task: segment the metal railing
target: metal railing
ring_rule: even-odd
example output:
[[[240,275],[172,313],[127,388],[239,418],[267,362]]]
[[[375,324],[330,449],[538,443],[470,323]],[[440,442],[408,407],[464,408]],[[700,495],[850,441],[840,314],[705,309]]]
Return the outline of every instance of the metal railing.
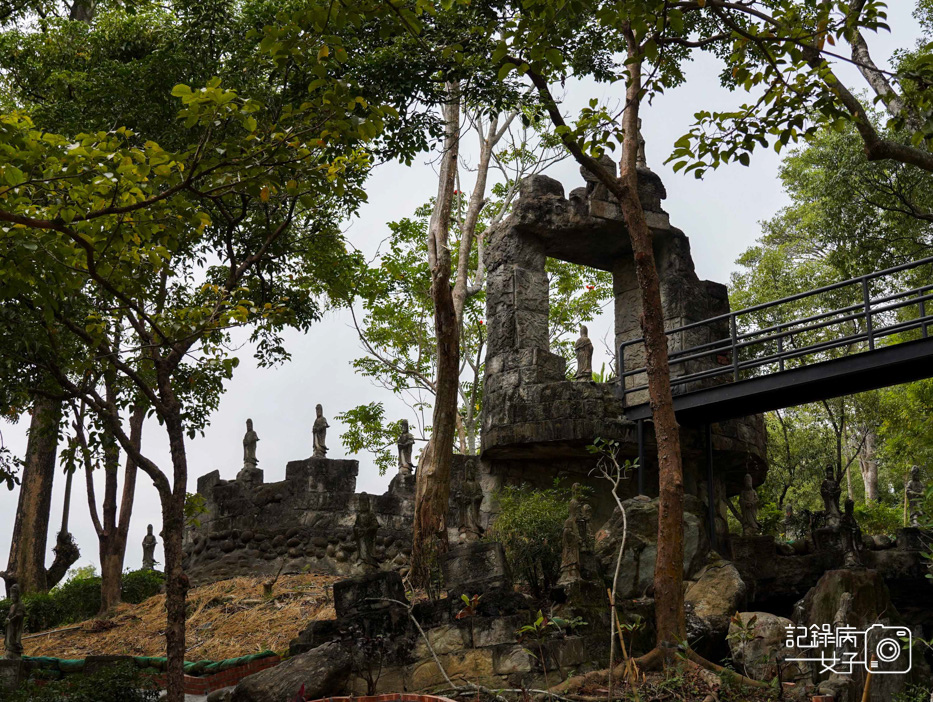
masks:
[[[896,337],[918,329],[917,338],[929,338],[933,329],[933,257],[919,260],[678,327],[665,331],[669,341],[705,329],[712,340],[668,353],[672,372],[671,385],[675,393],[684,391],[689,384],[703,381],[720,382],[736,381],[834,358],[828,352],[845,347],[845,355],[875,350],[877,346],[908,341],[908,336]],[[777,308],[838,291],[847,304],[789,321],[766,322],[764,326],[755,326],[770,312],[779,312]],[[645,365],[629,370],[625,369],[626,349],[644,343],[643,336],[620,344],[618,362],[622,396],[647,390],[647,382],[627,387],[627,379],[646,375]],[[931,265],[930,283],[904,290],[897,290],[906,283],[898,274]],[[887,293],[872,297],[872,287],[882,283]],[[688,373],[690,363],[707,367]],[[682,368],[683,372],[675,377],[674,372]]]

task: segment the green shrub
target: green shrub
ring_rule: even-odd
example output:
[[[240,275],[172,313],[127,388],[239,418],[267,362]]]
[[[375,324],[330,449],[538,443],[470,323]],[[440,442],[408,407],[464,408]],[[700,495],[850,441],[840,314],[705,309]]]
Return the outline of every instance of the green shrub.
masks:
[[[160,593],[164,582],[164,574],[155,571],[143,570],[125,572],[122,577],[122,601],[132,604],[138,604]]]
[[[867,504],[857,503],[854,509],[855,517],[865,535],[886,535],[895,539],[897,531],[903,526],[903,506],[890,506],[880,503],[872,502]]]
[[[81,621],[93,617],[100,611],[101,603],[101,578],[95,575],[74,577],[59,585],[51,591],[52,596],[58,601],[62,618],[57,625]]]
[[[777,536],[782,534],[784,529],[783,522],[784,515],[779,506],[772,502],[766,502],[760,505],[757,517],[763,533]]]
[[[70,578],[47,593],[28,594],[22,598],[26,611],[25,628],[27,632],[38,632],[89,619],[97,616],[101,606],[101,578],[94,573],[93,569],[78,569]],[[159,593],[165,578],[161,573],[140,570],[123,573],[121,589],[123,602],[137,604]],[[0,622],[5,619],[10,603],[8,599],[0,599]]]
[[[158,697],[158,692],[151,680],[141,675],[135,664],[128,663],[104,668],[97,672],[89,675],[79,674],[69,676],[60,681],[50,681],[40,686],[32,682],[28,682],[17,691],[0,698],[4,702],[154,702]]]
[[[537,489],[524,485],[519,487],[507,486],[498,493],[499,512],[486,535],[487,540],[500,542],[504,546],[507,558],[513,573],[528,584],[536,597],[543,597],[556,582],[560,573],[562,527],[569,513],[570,490],[557,488]]]

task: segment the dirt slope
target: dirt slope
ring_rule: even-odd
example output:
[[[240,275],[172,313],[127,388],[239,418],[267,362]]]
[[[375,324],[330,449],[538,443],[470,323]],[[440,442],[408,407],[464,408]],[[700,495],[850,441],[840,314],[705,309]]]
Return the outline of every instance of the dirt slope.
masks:
[[[188,605],[186,661],[221,660],[268,650],[284,652],[290,642],[311,620],[334,618],[330,586],[338,577],[305,574],[279,577],[271,597],[263,597],[263,578],[238,578],[191,589],[189,593]],[[27,635],[23,641],[26,655],[65,658],[83,658],[89,655],[116,654],[140,656],[164,655],[164,595],[158,595],[138,605],[121,605],[111,619],[95,620],[53,631]]]

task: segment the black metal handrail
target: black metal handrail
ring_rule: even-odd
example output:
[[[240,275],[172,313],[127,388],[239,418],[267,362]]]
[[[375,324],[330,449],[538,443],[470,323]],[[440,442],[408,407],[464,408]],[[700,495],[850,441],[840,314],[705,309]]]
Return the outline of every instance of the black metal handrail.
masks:
[[[785,371],[787,362],[837,348],[864,344],[873,352],[877,342],[903,332],[920,329],[922,338],[928,338],[933,327],[933,314],[927,314],[933,306],[933,284],[871,297],[871,282],[894,274],[932,264],[933,256],[872,273],[667,330],[665,335],[670,336],[705,327],[712,328],[728,324],[728,336],[669,353],[669,364],[673,366],[712,357],[717,366],[671,378],[672,388],[731,374],[733,382],[740,380],[743,371],[751,371],[776,363],[779,371]],[[858,286],[859,301],[845,306],[758,329],[744,330],[737,321],[743,316],[852,286]],[[626,388],[626,379],[647,373],[644,366],[630,370],[625,370],[625,349],[645,342],[642,337],[624,342],[620,345],[618,363],[622,396],[646,390],[647,384]],[[856,331],[832,339],[798,345],[801,335],[849,323]],[[890,324],[885,323],[884,315],[915,306],[918,317]],[[758,347],[763,354],[744,360],[740,358],[740,352]],[[776,343],[776,354],[764,346]]]

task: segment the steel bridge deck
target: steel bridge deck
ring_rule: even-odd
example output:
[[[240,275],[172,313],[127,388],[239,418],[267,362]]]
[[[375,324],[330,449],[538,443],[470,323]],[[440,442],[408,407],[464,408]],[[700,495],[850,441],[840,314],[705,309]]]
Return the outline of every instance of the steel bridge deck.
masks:
[[[806,366],[723,384],[674,396],[675,413],[682,424],[701,425],[807,403],[933,377],[933,337],[901,343]],[[625,417],[630,420],[650,420],[652,413],[649,404],[644,403],[624,409]]]

